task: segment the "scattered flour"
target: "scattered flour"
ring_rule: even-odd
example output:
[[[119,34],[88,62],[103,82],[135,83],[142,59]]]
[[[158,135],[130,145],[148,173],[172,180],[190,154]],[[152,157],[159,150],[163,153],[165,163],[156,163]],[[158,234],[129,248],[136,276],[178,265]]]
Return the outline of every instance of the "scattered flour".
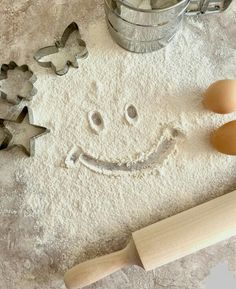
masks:
[[[213,129],[226,122],[236,118],[236,113],[220,116],[203,109],[201,102],[203,92],[210,83],[220,78],[235,78],[236,56],[236,6],[234,2],[224,14],[189,18],[185,18],[182,30],[168,47],[157,52],[145,55],[129,53],[115,44],[108,33],[104,19],[103,2],[98,0],[49,1],[31,1],[21,0],[15,3],[3,0],[0,11],[2,21],[0,53],[2,64],[14,60],[20,64],[27,63],[37,76],[36,86],[38,91],[30,105],[34,113],[35,123],[49,128],[52,132],[36,141],[36,157],[28,158],[18,149],[0,153],[0,288],[15,289],[64,289],[62,277],[66,269],[79,262],[123,247],[132,231],[223,194],[236,189],[236,158],[216,153],[209,144],[209,134]],[[203,288],[202,281],[213,266],[224,259],[229,262],[232,272],[236,272],[236,242],[234,238],[223,243],[148,273],[136,268],[129,268],[114,274],[90,288],[139,288],[198,289]],[[71,69],[65,76],[59,77],[50,71],[39,66],[32,58],[34,52],[41,47],[53,44],[72,20],[80,25],[82,37],[87,43],[89,57],[79,63],[79,69]],[[144,160],[160,138],[164,127],[182,132],[183,139],[158,167],[151,170],[141,170],[136,173],[108,174],[98,173],[79,162],[73,165],[73,159],[79,158],[77,148],[88,155],[104,162],[115,163],[131,162],[142,156]],[[89,127],[88,116],[89,111],[100,111],[105,127],[97,134]],[[134,105],[138,115],[138,122],[131,126],[124,117],[124,109],[127,103]],[[0,117],[6,117],[14,109],[0,103]]]

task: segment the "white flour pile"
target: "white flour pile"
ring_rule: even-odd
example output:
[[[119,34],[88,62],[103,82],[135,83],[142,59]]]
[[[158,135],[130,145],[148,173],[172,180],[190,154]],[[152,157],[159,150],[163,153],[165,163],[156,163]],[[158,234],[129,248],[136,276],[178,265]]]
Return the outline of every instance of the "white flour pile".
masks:
[[[206,111],[201,104],[202,94],[210,83],[223,78],[236,78],[236,3],[224,14],[204,17],[186,18],[181,32],[169,46],[155,53],[141,55],[129,53],[115,44],[108,33],[105,23],[102,1],[50,1],[10,1],[4,0],[0,7],[1,25],[1,64],[14,60],[20,64],[27,63],[39,78],[35,84],[38,91],[30,105],[34,112],[35,123],[49,128],[52,132],[36,141],[36,157],[28,158],[18,149],[0,153],[0,288],[15,289],[57,289],[64,288],[62,277],[65,270],[78,262],[122,248],[132,231],[223,194],[236,189],[236,157],[222,155],[213,150],[209,143],[209,135],[212,130],[224,123],[236,118],[236,113],[224,116]],[[231,240],[148,273],[136,268],[122,270],[89,288],[125,288],[130,289],[143,288],[193,289],[204,288],[204,278],[216,263],[223,260],[229,263],[230,269],[236,274],[236,239]],[[41,67],[32,59],[33,53],[40,48],[54,43],[71,21],[76,21],[80,26],[82,37],[87,43],[89,58],[80,61],[79,69],[71,68],[67,75],[60,77]],[[88,114],[94,111],[100,113],[104,128],[95,133],[89,126]],[[125,107],[130,104],[137,109],[138,120],[129,124],[125,118]],[[14,109],[6,110],[6,105],[0,103],[0,117],[9,116]]]

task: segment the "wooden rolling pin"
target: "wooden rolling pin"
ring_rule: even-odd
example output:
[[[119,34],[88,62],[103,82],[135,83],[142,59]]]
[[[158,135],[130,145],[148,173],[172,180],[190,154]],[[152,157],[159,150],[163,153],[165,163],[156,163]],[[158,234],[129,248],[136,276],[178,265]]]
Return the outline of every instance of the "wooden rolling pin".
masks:
[[[142,267],[148,271],[178,259],[226,239],[236,235],[236,191],[223,196],[163,220],[133,233],[132,238],[128,245],[123,250],[82,263],[69,270],[65,275],[64,279],[67,289],[75,289],[83,287],[93,283],[106,276],[126,266],[133,265],[137,265]]]

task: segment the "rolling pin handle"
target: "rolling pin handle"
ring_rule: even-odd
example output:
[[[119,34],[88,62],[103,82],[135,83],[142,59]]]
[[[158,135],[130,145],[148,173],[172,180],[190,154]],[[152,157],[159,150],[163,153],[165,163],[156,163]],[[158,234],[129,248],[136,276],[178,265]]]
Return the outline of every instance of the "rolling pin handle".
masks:
[[[127,266],[132,265],[142,265],[140,260],[133,241],[132,239],[127,246],[123,249],[119,251],[87,261],[76,266],[71,269],[65,274],[64,279],[65,284],[68,289],[76,289],[84,287],[89,285],[117,271]]]

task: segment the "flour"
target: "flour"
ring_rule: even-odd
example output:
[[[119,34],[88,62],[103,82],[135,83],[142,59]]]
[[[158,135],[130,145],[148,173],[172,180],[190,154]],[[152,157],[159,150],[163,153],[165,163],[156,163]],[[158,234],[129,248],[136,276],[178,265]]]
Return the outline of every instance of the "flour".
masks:
[[[37,289],[64,289],[62,276],[67,269],[78,262],[122,248],[133,231],[223,194],[236,189],[236,158],[219,154],[210,146],[209,137],[212,130],[224,123],[236,118],[236,114],[218,115],[205,110],[201,102],[203,92],[211,82],[224,78],[235,78],[236,55],[235,44],[236,4],[223,14],[184,19],[182,30],[166,48],[150,54],[133,54],[122,49],[111,39],[105,24],[102,1],[69,1],[36,1],[32,3],[21,0],[11,6],[5,0],[1,6],[2,26],[3,35],[0,48],[1,64],[13,59],[19,64],[27,62],[38,78],[35,85],[38,90],[30,105],[34,113],[35,124],[49,128],[51,132],[36,141],[36,156],[28,159],[19,149],[0,153],[0,236],[0,288]],[[96,288],[137,288],[202,288],[202,281],[213,265],[223,258],[230,263],[232,271],[236,273],[235,238],[224,243],[149,273],[135,268],[126,269],[113,275],[91,287]],[[48,69],[42,68],[32,59],[33,53],[40,48],[55,42],[72,20],[78,23],[89,52],[89,58],[79,61],[79,69],[71,68],[66,76],[58,77]],[[126,171],[105,173],[89,167],[78,160],[81,152],[94,159],[96,163],[131,164],[149,159],[150,153],[159,151],[158,163],[151,168],[141,167],[133,173]],[[157,150],[159,141],[165,136],[164,130],[177,132],[181,136],[171,150]],[[97,133],[92,130],[88,118],[88,113],[98,110],[104,125]],[[135,107],[139,119],[134,123],[128,123],[124,113],[128,103]],[[0,118],[10,113],[0,105]]]

